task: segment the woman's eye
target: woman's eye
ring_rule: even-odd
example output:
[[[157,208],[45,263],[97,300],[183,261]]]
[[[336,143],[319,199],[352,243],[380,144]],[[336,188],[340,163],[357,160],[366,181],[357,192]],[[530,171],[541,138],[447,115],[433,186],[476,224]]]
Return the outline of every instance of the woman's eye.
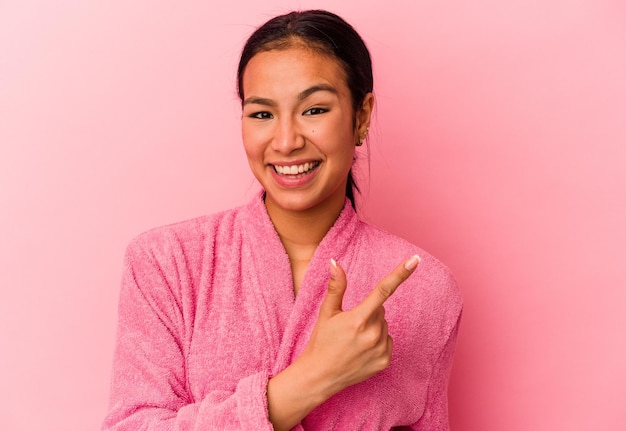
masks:
[[[323,108],[315,107],[307,110],[302,114],[305,115],[318,115],[327,112],[327,110]]]
[[[256,112],[251,114],[250,116],[251,118],[264,119],[269,119],[273,118],[271,113],[270,113],[266,111],[262,111],[260,112]]]

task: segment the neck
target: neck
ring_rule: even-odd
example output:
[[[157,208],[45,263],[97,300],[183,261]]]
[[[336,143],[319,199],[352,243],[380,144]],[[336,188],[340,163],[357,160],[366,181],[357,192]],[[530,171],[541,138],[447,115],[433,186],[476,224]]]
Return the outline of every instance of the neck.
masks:
[[[265,202],[269,216],[291,260],[310,260],[315,250],[337,219],[343,208],[345,200],[345,195],[340,195],[335,198],[307,210],[297,211],[287,210],[276,205],[268,198]]]

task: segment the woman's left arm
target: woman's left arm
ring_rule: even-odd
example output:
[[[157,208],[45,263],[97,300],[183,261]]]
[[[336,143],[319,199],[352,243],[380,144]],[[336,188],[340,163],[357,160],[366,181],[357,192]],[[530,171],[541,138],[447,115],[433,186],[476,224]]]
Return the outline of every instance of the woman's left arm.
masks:
[[[458,319],[445,343],[431,374],[428,390],[425,409],[423,414],[419,421],[408,428],[415,431],[449,431],[448,402],[448,385],[456,344],[461,315]]]

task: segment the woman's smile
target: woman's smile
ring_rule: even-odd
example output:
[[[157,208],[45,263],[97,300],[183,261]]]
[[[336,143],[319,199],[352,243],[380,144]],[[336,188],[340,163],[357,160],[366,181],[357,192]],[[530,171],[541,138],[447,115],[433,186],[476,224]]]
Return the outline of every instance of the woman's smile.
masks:
[[[310,161],[312,162],[281,164],[272,164],[271,168],[273,172],[273,176],[276,183],[282,187],[287,189],[292,188],[299,188],[304,186],[313,181],[318,173],[321,162],[319,161]]]
[[[299,164],[295,164],[283,165],[276,164],[272,165],[274,169],[279,175],[284,176],[299,176],[299,174],[308,174],[318,167],[320,163],[318,160],[314,162],[307,162]]]

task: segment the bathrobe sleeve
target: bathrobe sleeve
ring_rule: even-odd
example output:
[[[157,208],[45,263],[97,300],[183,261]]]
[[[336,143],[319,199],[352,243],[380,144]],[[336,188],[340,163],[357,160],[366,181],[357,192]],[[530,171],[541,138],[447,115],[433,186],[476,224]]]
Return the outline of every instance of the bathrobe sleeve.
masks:
[[[188,321],[194,313],[189,311],[189,292],[182,292],[176,281],[184,276],[176,264],[166,268],[148,251],[139,245],[131,243],[126,254],[119,305],[117,342],[115,347],[110,406],[101,430],[130,431],[192,431],[221,429],[236,430],[274,430],[268,418],[266,391],[269,374],[263,370],[255,371],[240,380],[233,391],[222,390],[210,392],[202,399],[194,400],[187,383],[187,355],[193,323]]]
[[[447,394],[448,390],[448,384],[452,366],[460,320],[460,315],[449,336],[434,367],[429,384],[426,404],[424,412],[419,421],[409,428],[416,431],[449,431],[448,404]]]

